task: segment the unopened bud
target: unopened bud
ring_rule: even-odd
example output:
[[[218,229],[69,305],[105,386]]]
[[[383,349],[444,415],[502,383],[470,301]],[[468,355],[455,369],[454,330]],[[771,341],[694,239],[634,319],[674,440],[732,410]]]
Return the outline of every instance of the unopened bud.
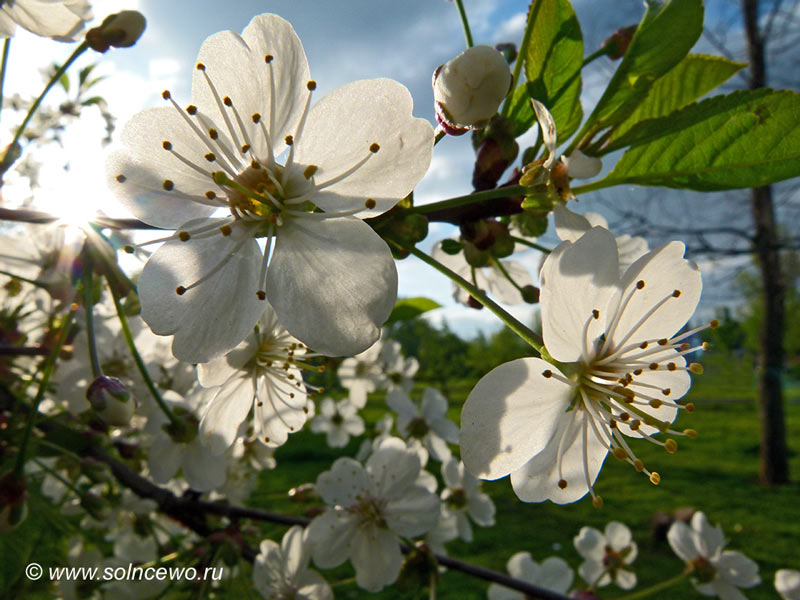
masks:
[[[479,45],[470,48],[436,70],[433,76],[434,101],[437,118],[447,132],[447,126],[462,133],[468,129],[484,127],[495,113],[510,90],[512,79],[507,60],[502,53],[489,46]]]
[[[637,29],[637,25],[633,25],[619,28],[615,33],[610,36],[603,42],[602,47],[606,49],[606,54],[611,60],[616,60],[624,56]]]
[[[99,376],[91,383],[86,392],[86,397],[95,412],[108,424],[114,426],[122,426],[128,424],[134,412],[135,403],[129,390],[118,378],[106,376]]]
[[[514,137],[513,128],[513,123],[508,119],[496,116],[485,131],[477,135],[473,133],[473,144],[476,149],[476,160],[473,172],[472,183],[476,191],[481,191],[495,188],[502,175],[515,160],[519,151],[519,147]]]
[[[464,257],[469,265],[475,268],[485,267],[489,264],[491,257],[491,253],[487,250],[478,249],[475,244],[468,242],[464,243]]]
[[[311,483],[305,483],[289,490],[288,494],[292,502],[301,503],[307,503],[320,500],[320,496],[316,489],[315,485]]]
[[[478,301],[474,296],[470,295],[469,296],[467,300],[467,306],[474,309],[479,310],[483,309],[484,308],[483,304]]]
[[[588,156],[579,150],[575,150],[570,156],[563,157],[562,160],[567,169],[567,173],[570,177],[578,179],[586,179],[597,176],[602,169],[602,162],[600,158]]]
[[[521,292],[524,302],[531,304],[535,304],[539,302],[540,294],[540,289],[532,285],[527,285],[522,288]]]
[[[501,43],[496,45],[495,44],[495,49],[502,54],[508,63],[511,64],[516,61],[517,55],[517,49],[515,44],[511,43]]]
[[[129,47],[135,44],[144,32],[146,25],[146,18],[137,11],[125,10],[107,17],[101,25],[88,31],[86,35],[86,41],[91,48],[104,54],[110,47]]]

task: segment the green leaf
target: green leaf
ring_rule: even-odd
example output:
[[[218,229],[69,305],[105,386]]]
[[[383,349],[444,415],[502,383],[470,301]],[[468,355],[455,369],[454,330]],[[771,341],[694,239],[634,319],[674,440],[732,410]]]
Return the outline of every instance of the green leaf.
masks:
[[[386,325],[399,321],[404,321],[413,319],[426,312],[440,307],[441,305],[430,299],[423,297],[412,297],[398,300],[389,318],[385,324]]]
[[[83,106],[98,105],[102,105],[100,106],[106,105],[106,101],[102,97],[98,96],[94,96],[82,101],[81,104]]]
[[[526,111],[516,111],[520,117],[520,126],[528,125],[523,131],[532,125],[534,119],[529,98],[534,98],[546,105],[555,119],[559,140],[567,139],[577,128],[583,115],[580,103],[581,81],[580,75],[583,61],[583,40],[579,23],[569,0],[540,0],[532,6],[529,18],[535,19],[524,64],[527,81],[524,88]],[[514,101],[522,102],[522,98],[516,98],[518,87],[512,100],[512,113],[516,106]]]
[[[529,84],[525,81],[515,89],[510,100],[509,118],[513,123],[512,133],[515,138],[523,134],[536,122],[536,118],[530,102],[531,98],[531,93]],[[537,149],[539,144],[537,142]]]
[[[665,116],[685,106],[703,96],[723,83],[744,67],[746,63],[734,62],[721,57],[702,55],[688,55],[664,76],[656,80],[645,99],[630,115],[615,128],[607,144],[602,149],[602,153],[607,153],[628,145],[624,140],[624,134],[636,127],[639,122]]]
[[[91,64],[85,67],[79,71],[79,87],[82,86],[87,79],[89,75],[95,67],[97,63]]]
[[[761,186],[800,175],[800,121],[796,118],[800,111],[800,95],[793,92],[762,89],[741,91],[726,95],[716,96],[692,105],[665,117],[641,123],[625,137],[631,147],[622,157],[609,175],[601,181],[588,185],[584,191],[626,183],[712,191]]]
[[[70,85],[70,81],[68,76],[65,72],[60,76],[58,81],[63,88],[65,92],[69,92]]]
[[[701,34],[703,27],[703,9],[702,0],[671,0],[661,3],[651,0],[626,53],[600,100],[584,126],[582,134],[591,129],[598,131],[626,120],[631,113],[645,98],[656,80],[668,72],[686,56]]]
[[[455,255],[461,252],[463,245],[460,241],[453,239],[446,239],[442,240],[441,245],[442,250],[447,254],[451,255]]]

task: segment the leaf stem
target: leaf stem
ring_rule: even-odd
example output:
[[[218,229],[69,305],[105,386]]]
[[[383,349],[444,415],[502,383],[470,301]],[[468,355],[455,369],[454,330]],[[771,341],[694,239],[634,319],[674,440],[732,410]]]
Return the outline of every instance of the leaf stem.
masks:
[[[670,587],[684,580],[690,573],[692,569],[687,569],[679,574],[671,578],[647,588],[639,590],[631,594],[619,598],[616,600],[637,600],[646,597]]]
[[[38,415],[38,408],[45,395],[50,378],[54,372],[56,360],[66,341],[74,319],[75,309],[71,308],[67,314],[54,347],[43,362],[41,368],[42,378],[30,412],[28,418],[14,471],[15,476],[20,478],[23,474],[26,456],[33,428]]]
[[[435,259],[421,251],[414,246],[407,246],[393,239],[388,240],[399,248],[407,251],[438,271],[453,281],[494,314],[507,326],[537,351],[541,354],[543,347],[543,342],[540,336],[531,330],[492,300],[488,298],[484,292]]]
[[[461,196],[455,197],[425,205],[415,206],[405,210],[405,214],[424,214],[450,208],[465,206],[471,204],[493,199],[521,195],[525,194],[528,188],[524,186],[510,186],[489,190],[483,191]]]
[[[511,93],[507,96],[502,107],[501,115],[507,118],[511,107],[511,100],[518,85],[523,64],[526,59],[527,51],[529,45],[536,16],[538,13],[541,0],[533,0],[531,3],[526,28],[522,39],[512,75]]]
[[[469,23],[468,20],[465,9],[463,5],[463,0],[454,0],[454,3],[457,9],[463,30],[467,48],[470,48],[474,45]]]
[[[171,423],[177,426],[181,426],[181,422],[172,412],[169,407],[163,399],[151,377],[137,349],[125,314],[116,291],[109,281],[108,282],[122,330],[124,337],[138,369],[154,399]]]
[[[10,49],[11,40],[10,36],[4,41],[2,58],[0,64],[0,116],[2,113],[3,95],[4,87],[4,83],[8,58]]]
[[[82,281],[84,290],[84,306],[86,317],[86,329],[90,362],[93,378],[101,377],[103,374],[98,352],[95,333],[93,312],[94,298],[93,264],[87,253],[84,253],[84,260]]]
[[[534,249],[536,249],[544,253],[548,254],[552,251],[550,249],[520,237],[515,236],[511,236],[511,238],[514,242],[522,244]]]

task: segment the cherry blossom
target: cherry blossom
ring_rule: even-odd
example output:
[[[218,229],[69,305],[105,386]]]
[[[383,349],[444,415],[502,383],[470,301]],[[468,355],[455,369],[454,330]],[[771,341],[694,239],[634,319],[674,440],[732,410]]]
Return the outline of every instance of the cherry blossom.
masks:
[[[676,431],[670,426],[683,406],[677,402],[690,388],[689,371],[701,372],[699,364],[687,364],[683,356],[703,346],[692,347],[688,340],[701,328],[678,334],[697,306],[702,284],[697,265],[683,258],[684,245],[676,241],[643,255],[620,277],[617,244],[608,230],[596,226],[574,242],[563,242],[547,258],[541,272],[541,309],[544,344],[550,357],[559,363],[558,367],[539,358],[523,358],[501,365],[482,378],[471,392],[462,410],[460,440],[463,460],[468,470],[483,479],[496,479],[510,474],[515,494],[524,501],[570,503],[590,493],[597,506],[603,502],[592,488],[608,452],[647,475],[655,485],[661,480],[658,473],[648,471],[624,438],[644,439],[674,452],[678,446],[674,439],[658,440],[656,433],[695,436],[694,430]]]
[[[495,522],[495,506],[487,494],[481,492],[478,479],[473,475],[465,470],[463,463],[452,457],[442,464],[442,476],[446,487],[441,494],[443,515],[447,518],[451,515],[455,516],[458,536],[466,542],[472,542],[473,534],[470,519],[482,527],[492,526]]]
[[[387,405],[398,414],[397,426],[402,436],[410,440],[418,440],[427,450],[434,459],[440,461],[445,461],[450,458],[451,452],[448,443],[458,443],[458,428],[452,421],[447,418],[448,401],[439,391],[433,388],[426,388],[423,393],[421,405],[415,404],[404,390],[397,388],[387,393]]]
[[[0,38],[14,37],[17,25],[37,35],[54,39],[58,41],[71,42],[77,39],[83,30],[86,21],[92,19],[91,6],[88,0],[16,0],[3,2],[0,8]]]
[[[106,179],[120,200],[137,218],[157,227],[176,230],[146,263],[138,283],[143,318],[157,335],[174,335],[173,354],[186,362],[206,362],[234,348],[249,332],[269,301],[284,326],[303,343],[326,355],[355,355],[376,342],[396,300],[397,272],[387,244],[357,216],[374,217],[388,210],[412,191],[430,164],[434,133],[427,120],[411,117],[412,100],[406,87],[387,78],[359,81],[343,86],[311,105],[316,82],[310,78],[304,50],[291,25],[276,15],[257,15],[240,35],[227,30],[209,37],[199,51],[192,87],[192,103],[182,108],[167,90],[162,96],[170,106],[143,110],[130,120],[121,134],[125,149],[109,157]]]
[[[348,398],[336,402],[331,398],[327,397],[321,400],[320,412],[311,423],[311,430],[316,433],[327,433],[327,444],[332,448],[345,447],[352,436],[362,435],[365,429],[363,420],[357,413],[357,408]]]
[[[529,552],[518,552],[511,557],[507,563],[507,570],[512,577],[555,592],[566,594],[572,584],[574,577],[573,571],[565,561],[558,557],[549,557],[539,563],[533,560]],[[488,589],[488,600],[525,600],[526,596],[520,592],[512,590],[498,584],[491,584]]]
[[[592,588],[605,586],[613,581],[619,588],[627,590],[632,589],[636,586],[637,579],[635,574],[628,568],[635,559],[638,553],[637,544],[633,541],[630,529],[620,522],[612,521],[606,525],[604,533],[592,527],[583,527],[574,539],[575,548],[584,560],[579,569],[579,574]]]

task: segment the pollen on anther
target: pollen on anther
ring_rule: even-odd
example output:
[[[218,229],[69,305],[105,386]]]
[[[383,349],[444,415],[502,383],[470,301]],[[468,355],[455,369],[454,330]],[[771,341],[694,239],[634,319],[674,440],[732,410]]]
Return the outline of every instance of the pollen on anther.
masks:
[[[645,287],[645,281],[643,280],[639,280],[636,285],[636,288],[641,290],[642,289]]]
[[[369,148],[370,152],[375,153],[377,153],[380,149],[380,145],[377,143],[372,143]]]
[[[618,447],[614,449],[613,453],[615,457],[619,460],[623,461],[627,459],[628,456],[626,451],[622,448]]]
[[[170,90],[164,90],[162,93],[162,98],[166,100],[169,100],[171,97],[171,93],[168,91]]]
[[[592,499],[592,504],[595,509],[599,509],[603,507],[604,502],[601,496],[597,496]]]
[[[223,98],[223,102],[226,106],[231,107],[233,104],[231,99],[228,95]]]
[[[563,479],[560,479],[558,483],[558,487],[563,490],[567,488],[567,481]]]
[[[688,365],[688,370],[693,373],[698,375],[702,375],[704,371],[704,370],[703,366],[699,363],[692,363]]]
[[[708,351],[710,348],[710,344],[707,342],[702,342],[701,347],[702,350],[704,351]]]
[[[665,448],[668,453],[672,454],[676,452],[677,450],[677,443],[672,439],[667,439],[665,442]]]
[[[641,369],[637,369],[633,371],[633,375],[638,376],[642,374],[643,372],[643,370]]]
[[[214,140],[218,139],[219,135],[217,130],[213,128],[212,128],[210,129],[209,130],[209,135],[212,140]]]
[[[198,62],[196,65],[196,69],[201,71],[205,71],[206,67],[205,66],[202,62]]]
[[[164,150],[168,150],[168,151],[172,149],[172,143],[166,140],[162,142],[162,147]]]
[[[250,150],[251,146],[249,144],[245,144],[241,147],[241,151],[243,154],[246,153]]]
[[[261,115],[258,113],[253,113],[251,117],[252,121],[255,123],[259,123],[261,119]]]
[[[553,375],[552,371],[548,369],[548,370],[543,371],[542,374],[545,378],[551,378]]]
[[[290,146],[292,145],[294,140],[292,135],[290,134],[291,135],[287,135],[284,140],[287,145]]]
[[[216,193],[212,190],[208,190],[207,192],[206,190],[205,196],[207,199],[212,200],[216,198]]]
[[[179,231],[178,236],[179,240],[183,242],[189,241],[191,237],[188,231]]]
[[[620,420],[623,422],[627,422],[630,418],[630,414],[626,412],[622,412],[619,416],[619,420]]]
[[[658,370],[659,366],[658,363],[652,363],[649,365],[649,369],[652,370]]]
[[[684,405],[684,406],[687,412],[689,413],[693,413],[695,410],[695,405],[691,402],[689,402]]]
[[[128,253],[129,254],[133,254],[135,250],[133,246],[127,245],[123,247],[124,252]]]
[[[309,80],[306,85],[307,85],[307,89],[310,91],[314,91],[316,88],[317,83],[313,80]]]
[[[224,225],[219,228],[223,236],[228,236],[231,234],[232,230],[230,226],[228,225]]]
[[[715,328],[719,327],[719,321],[715,319],[709,322],[709,327],[712,329],[717,329]]]
[[[677,370],[677,366],[675,363],[671,362],[669,363],[667,363],[667,368],[669,371],[673,371]]]
[[[274,60],[274,56],[270,54],[266,54],[265,57],[265,61],[268,65],[270,63]]]
[[[318,169],[317,165],[313,165],[309,165],[304,169],[303,174],[306,180],[310,179],[314,174],[315,174]]]
[[[600,314],[599,310],[595,309],[592,310],[592,315],[595,320],[598,320],[600,316]]]
[[[659,485],[661,480],[661,479],[660,475],[656,472],[652,472],[649,478],[651,483],[655,485]]]
[[[669,342],[670,341],[666,338],[663,338],[658,340],[658,345],[664,346],[668,344]]]
[[[204,158],[209,162],[213,162],[217,159],[216,158],[214,153],[208,153],[204,155]]]
[[[634,467],[637,472],[642,472],[644,469],[644,465],[640,458],[639,460],[638,458],[633,460],[633,465]]]
[[[692,438],[696,438],[697,436],[697,431],[693,429],[684,429],[683,432],[686,436]]]
[[[115,179],[119,183],[124,183],[127,179],[127,177],[123,174],[118,174]]]
[[[662,389],[662,394],[666,396],[669,396],[671,393],[671,389],[669,388],[664,388],[666,389]]]
[[[258,290],[257,292],[257,296],[259,300],[264,301],[266,298],[266,293],[262,290]]]
[[[178,295],[182,295],[186,292],[186,288],[183,286],[178,286],[176,289],[176,294]]]
[[[653,408],[656,409],[660,408],[663,404],[661,400],[657,399],[654,398],[649,401],[649,405]]]
[[[196,115],[198,108],[194,105],[188,105],[186,108],[186,112],[190,115],[192,116]]]
[[[376,206],[376,202],[373,198],[368,198],[365,202],[365,207],[370,210],[375,208]]]
[[[167,191],[172,191],[174,188],[174,182],[168,179],[165,179],[162,184],[163,189]]]
[[[676,298],[680,297],[681,293],[682,293],[681,290],[675,289],[672,294],[672,297]]]
[[[642,342],[639,347],[641,348],[639,349],[645,349],[648,347],[649,343],[646,341]]]

